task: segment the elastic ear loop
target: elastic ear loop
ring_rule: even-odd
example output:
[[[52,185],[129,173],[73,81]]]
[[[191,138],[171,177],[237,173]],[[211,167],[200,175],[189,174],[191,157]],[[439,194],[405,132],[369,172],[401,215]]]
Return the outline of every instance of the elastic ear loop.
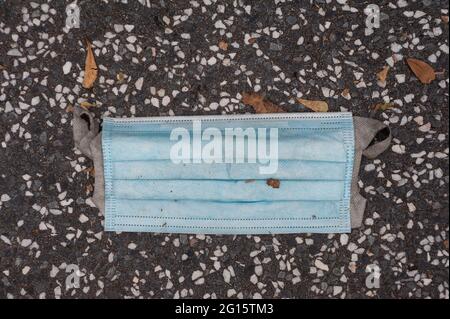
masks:
[[[363,155],[369,159],[373,159],[377,157],[386,150],[389,146],[391,142],[392,138],[391,130],[387,125],[383,124],[383,126],[376,132],[374,137],[371,142],[367,148],[363,150]]]
[[[370,159],[373,159],[377,157],[388,148],[391,142],[392,138],[391,132],[388,126],[382,122],[373,119],[360,117],[354,117],[355,133],[355,158],[352,182],[351,207],[351,228],[358,228],[361,226],[367,201],[359,192],[358,181],[361,162],[361,157],[364,156]]]
[[[83,154],[91,158],[92,156],[90,149],[90,144],[99,132],[100,130],[98,121],[94,119],[93,114],[85,110],[80,107],[76,106],[74,109],[74,113],[73,130],[75,146],[81,150]]]

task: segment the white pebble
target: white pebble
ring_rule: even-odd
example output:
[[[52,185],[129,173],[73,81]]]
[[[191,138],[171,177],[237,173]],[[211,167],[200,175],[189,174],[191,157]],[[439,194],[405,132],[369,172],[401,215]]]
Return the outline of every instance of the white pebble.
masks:
[[[72,63],[69,61],[68,61],[64,64],[63,68],[63,72],[65,75],[69,73],[71,71]]]

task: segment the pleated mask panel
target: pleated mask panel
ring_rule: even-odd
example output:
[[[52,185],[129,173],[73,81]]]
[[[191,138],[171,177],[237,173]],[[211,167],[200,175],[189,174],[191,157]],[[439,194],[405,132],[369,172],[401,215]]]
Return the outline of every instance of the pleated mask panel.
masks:
[[[121,119],[104,118],[102,140],[104,163],[105,191],[105,226],[107,231],[165,232],[173,233],[234,234],[315,233],[350,232],[350,219],[349,206],[354,150],[353,121],[351,113],[290,113],[286,114],[241,115]],[[244,136],[240,141],[236,136]]]

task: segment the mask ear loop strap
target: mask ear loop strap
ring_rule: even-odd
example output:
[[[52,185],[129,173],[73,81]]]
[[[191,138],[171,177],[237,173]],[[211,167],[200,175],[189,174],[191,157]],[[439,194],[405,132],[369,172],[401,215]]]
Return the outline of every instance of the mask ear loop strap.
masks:
[[[103,160],[101,142],[101,129],[99,121],[95,119],[92,113],[76,105],[73,112],[74,113],[73,124],[73,132],[75,147],[79,149],[83,154],[93,160],[94,164],[95,177],[94,192],[92,199],[94,203],[99,209],[102,215],[104,215],[104,200],[105,196],[104,185]]]
[[[355,150],[353,174],[352,180],[350,214],[351,212],[351,228],[358,228],[361,226],[367,201],[364,197],[360,195],[358,183],[362,155],[370,159],[375,158],[387,149],[391,143],[392,137],[391,131],[387,125],[380,121],[368,118],[354,116],[355,143]]]
[[[73,112],[74,116],[73,121],[73,131],[74,141],[75,147],[79,149],[84,155],[92,159],[92,152],[90,146],[92,141],[98,134],[100,130],[99,122],[94,118],[93,114],[82,108],[78,106],[75,106]]]
[[[385,127],[379,128],[380,127],[375,128],[376,133],[368,147],[363,151],[363,155],[369,159],[373,159],[377,157],[387,149],[391,143],[392,139],[392,135],[391,131],[389,127],[383,123],[379,122]]]

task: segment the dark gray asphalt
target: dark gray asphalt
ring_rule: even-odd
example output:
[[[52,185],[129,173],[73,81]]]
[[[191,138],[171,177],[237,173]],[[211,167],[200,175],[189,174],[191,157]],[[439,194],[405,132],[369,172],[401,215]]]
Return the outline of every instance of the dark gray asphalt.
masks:
[[[380,5],[381,26],[366,36],[364,9],[371,1],[198,0],[188,1],[152,1],[150,9],[136,1],[77,1],[81,11],[81,28],[64,31],[66,1],[2,1],[0,5],[0,298],[141,298],[326,298],[448,298],[449,261],[448,254],[448,151],[448,1],[373,1]],[[143,116],[242,113],[252,109],[239,103],[243,91],[257,91],[289,111],[308,111],[294,102],[296,97],[327,100],[331,111],[349,110],[357,115],[373,117],[390,124],[394,136],[393,147],[375,160],[364,160],[361,175],[361,193],[369,200],[363,227],[348,235],[194,236],[168,234],[104,233],[101,218],[89,199],[92,194],[93,177],[88,173],[93,163],[73,148],[70,105],[90,100],[97,116]],[[93,42],[100,76],[91,91],[82,87],[86,37]],[[410,56],[429,63],[437,71],[437,79],[428,85],[420,83],[404,62]],[[66,279],[78,266],[81,279],[78,287],[66,289]],[[366,284],[370,269],[380,269],[380,288]],[[391,65],[386,84],[377,83],[376,75],[385,65]],[[374,111],[371,106],[382,102],[394,103],[394,107],[384,111]],[[229,44],[226,50],[218,47],[221,40]]]

